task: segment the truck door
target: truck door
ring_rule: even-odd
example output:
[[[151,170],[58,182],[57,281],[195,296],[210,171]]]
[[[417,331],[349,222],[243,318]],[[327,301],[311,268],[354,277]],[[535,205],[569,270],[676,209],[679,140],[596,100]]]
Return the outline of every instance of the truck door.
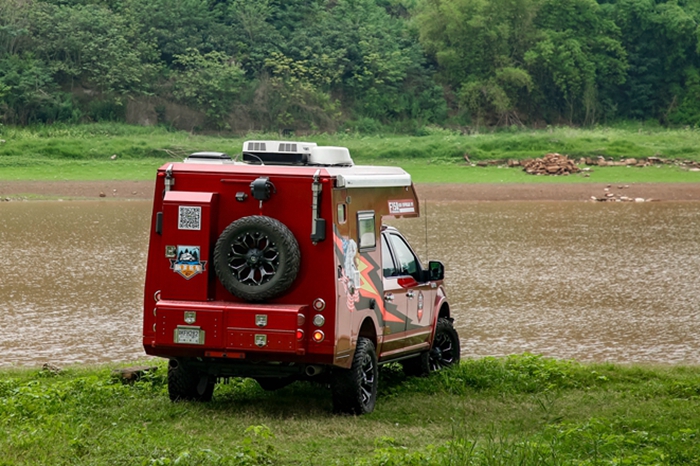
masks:
[[[385,305],[392,303],[396,305],[404,320],[401,335],[396,335],[391,339],[397,349],[409,351],[428,344],[432,329],[433,309],[435,290],[429,282],[420,283],[422,267],[417,257],[406,241],[397,231],[393,229],[382,233],[382,253]]]

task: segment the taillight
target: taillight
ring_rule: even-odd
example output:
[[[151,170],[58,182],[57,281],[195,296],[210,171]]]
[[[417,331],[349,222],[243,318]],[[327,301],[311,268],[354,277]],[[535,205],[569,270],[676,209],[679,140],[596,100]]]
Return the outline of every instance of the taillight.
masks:
[[[296,337],[298,341],[303,340],[304,336],[304,331],[301,329],[297,329],[296,333]]]
[[[320,298],[318,298],[313,301],[313,308],[318,312],[320,312],[324,310],[326,306],[326,304],[324,300]]]
[[[317,343],[318,343],[322,342],[325,338],[325,335],[323,331],[319,330],[315,330],[312,335],[312,339]]]

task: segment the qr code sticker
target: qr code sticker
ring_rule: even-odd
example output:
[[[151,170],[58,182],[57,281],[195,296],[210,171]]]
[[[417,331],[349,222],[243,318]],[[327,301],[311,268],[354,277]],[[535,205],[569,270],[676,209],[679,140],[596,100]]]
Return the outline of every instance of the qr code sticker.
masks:
[[[201,207],[179,206],[178,229],[183,230],[201,230]]]

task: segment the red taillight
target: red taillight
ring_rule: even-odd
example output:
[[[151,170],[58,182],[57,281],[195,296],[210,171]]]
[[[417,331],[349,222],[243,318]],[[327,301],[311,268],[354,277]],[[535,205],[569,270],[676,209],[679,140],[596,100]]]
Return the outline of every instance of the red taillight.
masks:
[[[296,335],[297,340],[302,340],[304,337],[304,332],[302,329],[298,329],[297,328]]]

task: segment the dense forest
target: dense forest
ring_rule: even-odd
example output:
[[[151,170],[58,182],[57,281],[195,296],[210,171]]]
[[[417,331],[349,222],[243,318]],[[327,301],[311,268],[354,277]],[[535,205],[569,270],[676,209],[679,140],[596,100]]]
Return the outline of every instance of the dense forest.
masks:
[[[189,130],[375,131],[381,128],[412,132],[431,124],[469,129],[491,126],[566,124],[591,125],[628,119],[651,120],[670,125],[700,124],[700,0],[42,0],[0,0],[0,122],[18,124],[115,120],[143,124],[162,124]]]

